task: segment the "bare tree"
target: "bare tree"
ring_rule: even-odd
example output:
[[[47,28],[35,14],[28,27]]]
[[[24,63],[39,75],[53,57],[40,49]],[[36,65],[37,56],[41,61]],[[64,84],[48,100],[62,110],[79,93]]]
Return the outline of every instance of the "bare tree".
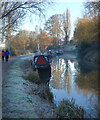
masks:
[[[21,21],[22,18],[26,16],[24,15],[28,14],[26,13],[29,12],[33,14],[38,14],[42,13],[43,15],[43,13],[46,8],[46,6],[50,4],[50,1],[44,0],[38,0],[36,3],[36,0],[32,0],[32,2],[1,2],[0,5],[0,13],[1,11],[0,16],[0,20],[2,20],[2,32],[4,33],[9,27],[10,29],[13,28],[12,30],[16,29],[14,28],[14,27],[18,25],[19,21]],[[8,23],[8,19],[10,19],[9,21]]]
[[[41,0],[35,1],[37,0],[33,0],[30,2],[0,2],[0,19],[2,22],[2,27],[0,29],[0,33],[2,37],[2,42],[4,39],[9,42],[10,35],[12,31],[16,30],[16,29],[21,22],[21,21],[25,16],[26,14],[30,12],[30,13],[34,14],[38,14],[43,13],[41,14],[45,15],[43,14],[48,5],[50,5],[51,1],[52,0]]]
[[[47,20],[47,22],[45,24],[45,28],[44,26],[45,31],[46,31],[54,38],[58,38],[56,39],[54,40],[58,40],[56,42],[60,43],[59,42],[60,37],[63,33],[63,28],[62,30],[63,20],[63,15],[61,14],[57,14],[52,16]]]
[[[85,11],[85,15],[90,17],[91,18],[95,16],[93,15],[99,16],[100,8],[99,9],[100,4],[99,0],[90,0],[92,1],[88,1],[84,3]]]

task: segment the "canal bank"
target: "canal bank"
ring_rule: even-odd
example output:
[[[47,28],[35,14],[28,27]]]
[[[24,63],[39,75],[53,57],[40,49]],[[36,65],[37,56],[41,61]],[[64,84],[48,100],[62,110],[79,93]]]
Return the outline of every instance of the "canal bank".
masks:
[[[60,105],[61,101],[66,100],[72,101],[72,106],[75,103],[84,108],[90,112],[90,116],[86,115],[84,116],[87,118],[92,118],[94,115],[96,119],[97,118],[97,114],[96,110],[94,110],[97,105],[97,101],[96,101],[98,93],[96,93],[97,89],[96,88],[98,84],[97,83],[93,76],[90,78],[91,74],[86,74],[83,76],[80,71],[79,65],[75,56],[75,54],[66,54],[62,56],[57,56],[52,59],[51,68],[52,69],[51,73],[51,77],[49,77],[49,81],[48,85],[53,95],[53,103],[55,104],[51,104],[49,100],[44,99],[39,96],[40,91],[40,87],[36,84],[23,78],[23,75],[26,75],[29,71],[31,64],[30,60],[32,59],[32,56],[23,57],[23,58],[17,61],[12,65],[11,66],[8,72],[10,73],[10,74],[6,76],[6,86],[4,86],[5,90],[3,90],[3,117],[10,118],[58,118],[59,109],[56,107]],[[70,118],[69,114],[66,114],[62,113],[61,116],[64,115],[63,118],[65,117]],[[61,108],[63,108],[63,105],[66,106],[66,105],[65,101],[64,104],[61,104],[60,110],[63,111]],[[70,105],[68,101],[67,102],[68,107],[64,107],[64,108],[68,108]],[[32,111],[29,115],[26,111]],[[92,72],[92,73],[95,77],[96,74]],[[96,112],[96,115],[92,114],[92,113]],[[69,109],[64,110],[68,112]],[[74,107],[71,107],[72,111],[73,110],[72,108]],[[91,80],[93,77],[92,81]],[[94,86],[91,85],[93,84]],[[91,107],[89,106],[92,105]]]
[[[42,99],[38,96],[40,95],[33,94],[33,90],[38,86],[36,84],[29,82],[31,81],[24,80],[22,76],[23,76],[23,68],[21,68],[21,65],[24,65],[25,59],[29,58],[27,57],[23,57],[19,59],[18,59],[12,63],[11,62],[9,59],[8,63],[3,63],[3,72],[4,70],[3,77],[2,94],[2,118],[21,118],[55,118],[55,108],[53,104],[50,104],[48,100]],[[10,66],[8,67],[6,69],[6,66]]]
[[[83,66],[80,66],[80,64],[77,58],[77,55],[73,52],[68,52],[60,56],[54,56],[56,57],[52,58],[51,67],[51,76],[49,76],[48,85],[52,94],[53,94],[53,102],[56,106],[58,110],[57,111],[59,111],[59,106],[61,106],[60,109],[62,111],[56,113],[61,113],[62,118],[66,117],[69,118],[71,117],[69,115],[71,112],[68,108],[70,104],[71,105],[78,105],[79,108],[80,106],[86,111],[84,114],[84,118],[98,118],[98,94],[99,96],[98,89],[98,69],[94,69],[93,65],[92,67],[88,69],[89,65],[88,67],[85,63]],[[63,110],[68,112],[69,111],[70,111],[68,115],[67,113],[68,116],[62,112]],[[48,78],[47,77],[44,73],[43,78],[44,79]],[[75,107],[71,107],[72,110],[75,110]],[[67,108],[67,109],[61,109],[61,108]],[[66,107],[64,106],[68,105],[68,107]],[[63,102],[61,101],[66,100]],[[66,101],[68,102],[65,102]],[[73,119],[73,116],[72,117]]]

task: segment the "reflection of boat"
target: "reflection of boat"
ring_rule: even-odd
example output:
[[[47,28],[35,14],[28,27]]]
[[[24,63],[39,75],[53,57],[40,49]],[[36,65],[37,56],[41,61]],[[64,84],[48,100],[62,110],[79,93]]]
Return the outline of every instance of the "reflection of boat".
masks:
[[[62,55],[63,54],[63,50],[59,49],[61,50],[56,51],[57,56],[58,55]]]
[[[49,57],[53,57],[53,53],[50,51],[48,51],[47,54]]]
[[[32,64],[33,68],[33,70],[39,69],[37,70],[42,69],[42,70],[45,69],[51,69],[50,62],[49,61],[49,57],[47,55],[43,55],[42,53],[38,54],[35,54],[34,57]]]
[[[49,83],[51,75],[51,68],[49,69],[43,69],[45,70],[39,69],[38,72],[40,79],[41,82],[46,84]]]
[[[54,52],[53,52],[50,50],[44,53],[44,54],[48,56],[50,58],[52,58],[54,56]]]

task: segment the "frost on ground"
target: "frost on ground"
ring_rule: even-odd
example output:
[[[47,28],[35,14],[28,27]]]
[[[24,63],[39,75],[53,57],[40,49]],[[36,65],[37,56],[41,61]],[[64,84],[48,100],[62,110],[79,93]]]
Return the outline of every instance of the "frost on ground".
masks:
[[[0,120],[1,120],[2,116],[2,61],[0,59]]]
[[[37,90],[37,85],[32,83],[29,81],[24,80],[22,76],[23,75],[23,71],[21,67],[19,66],[26,60],[22,59],[19,59],[13,63],[9,69],[8,73],[6,73],[6,80],[4,85],[3,86],[3,96],[2,117],[5,118],[52,118],[56,117],[54,109],[54,105],[49,103],[48,101],[40,98],[39,96],[32,93],[32,87],[33,89],[36,88]]]

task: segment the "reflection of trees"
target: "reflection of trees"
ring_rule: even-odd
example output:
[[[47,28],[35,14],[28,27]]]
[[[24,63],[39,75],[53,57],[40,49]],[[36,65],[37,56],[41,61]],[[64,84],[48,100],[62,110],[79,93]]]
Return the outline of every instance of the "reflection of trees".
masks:
[[[98,71],[90,71],[92,72],[83,73],[85,72],[80,72],[80,75],[79,73],[75,80],[75,82],[77,85],[77,89],[78,93],[82,92],[86,97],[87,95],[88,100],[90,103],[89,107],[88,105],[89,110],[88,108],[90,118],[92,114],[93,115],[97,117],[98,109],[98,99],[97,95],[98,91]]]
[[[88,74],[88,73],[93,71],[96,70],[94,71],[99,70],[99,68],[98,64],[95,64],[95,65],[92,63],[87,62],[80,59],[79,61],[78,59],[79,67],[80,71],[84,74]]]
[[[70,72],[70,68],[68,66],[66,78],[67,84],[67,92],[69,95],[71,91],[71,87],[72,77],[72,73]]]
[[[64,59],[60,59],[58,57],[55,63],[52,63],[55,65],[51,67],[53,67],[52,80],[52,84],[54,88],[59,89],[64,89],[62,88],[66,89],[66,80],[65,76],[66,66]]]
[[[76,79],[74,78],[76,74],[76,71],[77,65],[75,69],[75,61],[71,61],[69,60],[67,61],[68,63],[68,68],[66,70],[66,74],[67,88],[67,93],[70,94],[71,90],[72,80],[73,78]]]
[[[75,81],[78,86],[78,88],[82,90],[85,95],[88,95],[89,92],[95,93],[93,92],[97,93],[98,91],[98,71],[93,71],[87,74],[84,74],[80,73],[79,76],[77,76]]]
[[[55,65],[53,66],[51,67],[53,67],[52,80],[52,84],[54,88],[59,89],[66,89],[67,86],[67,91],[69,95],[71,91],[71,87],[73,74],[72,67],[71,69],[72,65],[71,67],[72,62],[67,60],[66,62],[64,59],[59,59],[59,57],[56,61]]]
[[[44,83],[50,85],[47,83],[49,83],[51,75],[51,69],[47,69],[41,70],[42,69],[38,70],[38,72],[41,83]]]

